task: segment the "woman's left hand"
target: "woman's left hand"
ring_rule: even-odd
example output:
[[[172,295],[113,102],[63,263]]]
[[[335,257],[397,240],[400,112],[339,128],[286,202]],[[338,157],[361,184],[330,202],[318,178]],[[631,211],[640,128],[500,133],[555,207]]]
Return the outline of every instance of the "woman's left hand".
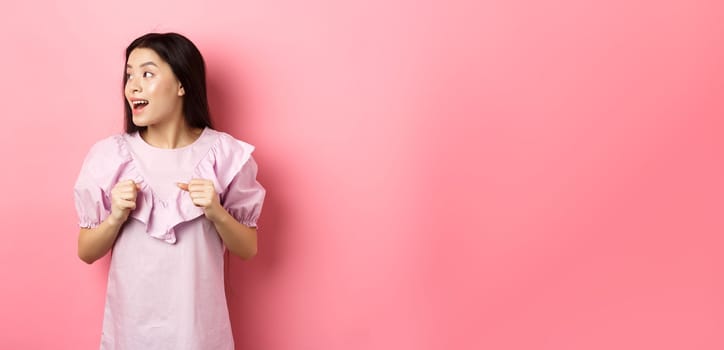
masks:
[[[217,213],[219,209],[223,209],[220,203],[219,196],[216,191],[213,183],[211,180],[203,179],[193,179],[186,183],[177,183],[177,186],[181,189],[189,193],[189,195],[194,205],[203,209],[207,218],[211,220],[215,213]]]

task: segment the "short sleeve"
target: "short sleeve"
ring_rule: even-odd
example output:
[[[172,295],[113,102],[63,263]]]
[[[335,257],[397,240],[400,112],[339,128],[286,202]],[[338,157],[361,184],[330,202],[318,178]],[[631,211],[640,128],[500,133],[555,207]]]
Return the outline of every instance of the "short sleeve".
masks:
[[[102,140],[93,145],[86,156],[74,186],[74,199],[80,228],[95,228],[110,214],[110,187],[117,182],[120,171],[129,158],[119,148],[120,136],[114,136]]]
[[[97,169],[94,169],[93,152],[90,152],[84,161],[74,187],[74,194],[75,206],[78,217],[79,226],[82,228],[95,228],[106,218],[110,211],[109,201],[105,199],[106,195],[102,187],[97,182],[93,175]]]
[[[257,165],[253,157],[251,155],[237,174],[233,178],[220,198],[223,206],[236,220],[245,225],[251,227],[256,227],[262,208],[266,192],[265,188],[256,180],[257,172]]]

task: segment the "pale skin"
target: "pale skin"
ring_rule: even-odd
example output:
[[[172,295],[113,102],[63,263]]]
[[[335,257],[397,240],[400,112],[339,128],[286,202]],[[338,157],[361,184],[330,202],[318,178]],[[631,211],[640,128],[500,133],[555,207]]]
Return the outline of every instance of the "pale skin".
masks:
[[[147,127],[140,135],[148,143],[159,148],[177,148],[192,144],[200,135],[202,130],[192,128],[187,124],[183,114],[183,98],[185,91],[171,69],[153,50],[140,48],[134,50],[128,58],[127,73],[129,78],[125,90],[127,100],[142,98],[149,101],[143,112],[133,116],[134,124]],[[207,179],[192,179],[187,183],[176,183],[180,189],[187,192],[194,205],[203,209],[205,218],[212,222],[224,244],[230,252],[246,260],[257,254],[257,229],[240,223],[224,209],[211,180]],[[123,225],[129,218],[130,213],[136,208],[136,200],[140,186],[131,180],[125,180],[116,183],[111,192],[111,211],[107,218],[95,228],[80,228],[78,242],[78,254],[81,260],[90,264],[107,254],[111,249]]]

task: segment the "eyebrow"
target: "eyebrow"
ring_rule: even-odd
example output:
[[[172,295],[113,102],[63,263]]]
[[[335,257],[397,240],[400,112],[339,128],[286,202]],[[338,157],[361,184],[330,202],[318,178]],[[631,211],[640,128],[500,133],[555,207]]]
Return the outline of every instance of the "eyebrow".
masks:
[[[158,69],[158,67],[154,62],[150,61],[143,63],[138,67],[142,68],[142,67],[151,65],[157,67]],[[127,64],[126,66],[127,68],[131,68],[133,67],[129,64]]]

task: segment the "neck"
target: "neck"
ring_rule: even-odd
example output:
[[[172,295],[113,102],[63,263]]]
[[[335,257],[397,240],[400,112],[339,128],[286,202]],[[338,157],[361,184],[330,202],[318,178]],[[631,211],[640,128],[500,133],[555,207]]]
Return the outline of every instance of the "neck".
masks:
[[[150,125],[144,130],[140,132],[140,136],[149,144],[155,147],[170,149],[184,147],[194,142],[200,135],[203,130],[190,127],[182,117],[180,120],[166,122],[168,123]]]

